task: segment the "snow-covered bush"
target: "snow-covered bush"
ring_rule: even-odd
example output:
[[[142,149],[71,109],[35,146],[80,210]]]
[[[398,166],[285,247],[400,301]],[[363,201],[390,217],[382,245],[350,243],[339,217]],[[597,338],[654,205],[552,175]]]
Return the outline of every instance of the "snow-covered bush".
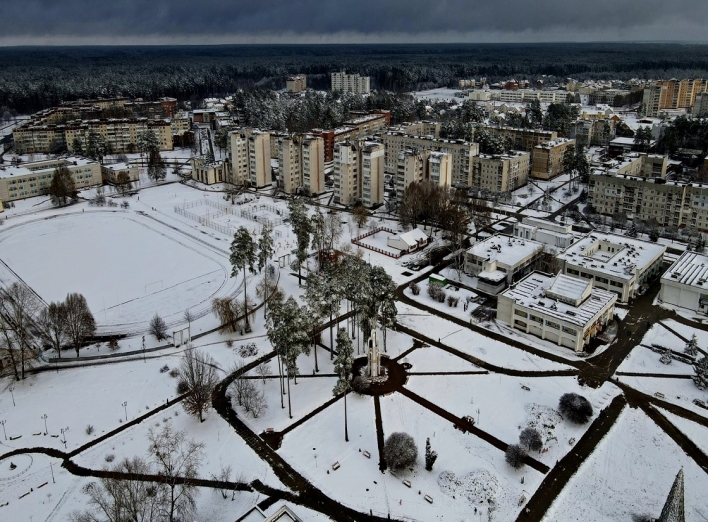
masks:
[[[527,455],[525,450],[519,445],[513,444],[515,445],[509,445],[506,451],[505,456],[505,461],[511,466],[515,469],[521,468],[524,464],[524,460]]]
[[[520,432],[519,439],[520,445],[526,448],[531,451],[540,451],[543,446],[543,442],[540,434],[536,429],[527,427]]]
[[[420,291],[420,288],[418,284],[414,282],[410,283],[409,287],[411,291],[415,296],[419,295]]]
[[[413,438],[406,433],[400,432],[395,432],[389,436],[384,445],[383,456],[388,467],[394,470],[400,470],[414,464],[417,459],[417,447]]]
[[[89,435],[93,434],[93,433],[95,430],[93,426],[89,424],[88,424],[85,430],[86,434]]]
[[[149,327],[149,333],[155,336],[158,341],[166,339],[167,335],[167,328],[166,324],[162,318],[158,314],[154,314],[156,315],[151,319]]]
[[[591,403],[584,397],[578,394],[572,393],[567,393],[562,395],[559,401],[559,412],[567,419],[574,423],[581,424],[587,423],[592,416],[593,412]]]
[[[251,343],[240,345],[238,351],[239,355],[243,358],[251,357],[257,355],[258,351],[258,347],[257,347],[256,343],[251,342]]]

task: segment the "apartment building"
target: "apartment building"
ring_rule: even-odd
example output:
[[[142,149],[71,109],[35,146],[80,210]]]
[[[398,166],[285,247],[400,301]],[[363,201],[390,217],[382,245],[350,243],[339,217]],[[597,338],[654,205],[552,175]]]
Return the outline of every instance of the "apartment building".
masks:
[[[497,320],[505,323],[516,329],[536,336],[580,353],[596,334],[602,331],[613,318],[617,294],[593,286],[593,282],[561,274],[553,275],[537,272],[533,272],[500,295],[497,306]]]
[[[490,91],[492,100],[510,103],[527,103],[537,99],[540,103],[566,103],[568,100],[569,91],[561,90],[548,90],[526,89],[520,89],[518,90],[508,90]]]
[[[298,189],[302,188],[309,194],[319,194],[325,190],[324,157],[324,140],[320,137],[316,137],[305,135],[288,135],[277,138],[280,185],[285,192],[291,194],[297,193]]]
[[[487,127],[487,131],[492,135],[497,136],[503,139],[510,137],[513,142],[513,149],[528,152],[532,152],[534,147],[541,144],[557,140],[558,137],[557,132],[537,129],[531,129],[508,127],[503,126],[497,127]]]
[[[306,90],[307,86],[306,75],[301,74],[299,75],[293,76],[286,78],[286,91],[289,93],[298,93]]]
[[[581,144],[585,146],[607,146],[610,141],[615,138],[615,122],[609,119],[587,120],[578,119],[570,124],[567,137],[575,140],[577,144]]]
[[[386,172],[393,175],[397,174],[398,166],[398,158],[401,152],[408,150],[427,150],[448,153],[451,157],[451,181],[454,186],[467,186],[469,181],[472,158],[479,154],[479,144],[462,140],[452,140],[437,138],[430,136],[417,136],[398,131],[390,131],[383,134],[381,138],[386,148],[385,163]]]
[[[527,184],[530,167],[530,153],[520,151],[512,151],[507,154],[499,155],[490,155],[482,154],[472,158],[472,165],[470,169],[470,175],[467,185],[473,188],[500,192],[512,191]]]
[[[230,164],[230,168],[227,177],[228,182],[239,185],[244,185],[249,177],[249,160],[248,141],[249,129],[243,129],[229,132],[229,150],[228,152]]]
[[[703,117],[708,116],[708,92],[702,92],[697,94],[696,93],[692,114],[697,117]]]
[[[361,178],[362,182],[361,199],[363,205],[370,207],[383,204],[384,200],[385,158],[385,148],[383,144],[374,142],[364,142],[361,148]]]
[[[421,151],[415,150],[406,150],[399,154],[396,176],[396,191],[397,199],[401,201],[406,188],[413,183],[421,182],[425,180],[429,180],[437,185],[449,188],[451,186],[452,158],[449,153],[425,150]]]
[[[359,151],[357,144],[352,141],[347,141],[338,143],[334,146],[334,190],[335,194],[334,199],[338,203],[346,205],[353,205],[360,197],[360,182],[359,168],[360,164]]]
[[[268,132],[264,132],[257,130],[252,130],[247,139],[248,144],[249,166],[249,170],[248,181],[250,186],[258,188],[264,187],[271,184],[271,174],[270,135]]]
[[[645,114],[648,116],[658,116],[662,111],[667,110],[689,109],[693,107],[697,95],[708,91],[708,81],[703,79],[684,79],[682,80],[672,79],[658,81],[645,87],[642,101],[645,107]]]
[[[343,123],[342,127],[330,130],[314,129],[311,131],[311,135],[321,137],[324,141],[324,160],[328,162],[333,160],[335,143],[351,140],[356,140],[368,137],[387,128],[390,124],[390,111],[377,109],[367,112],[352,112],[353,118]]]
[[[575,139],[558,138],[549,142],[537,145],[533,149],[531,176],[538,179],[549,180],[563,173],[563,157],[567,148],[575,146]]]
[[[439,138],[441,124],[442,123],[425,120],[411,123],[404,123],[390,130],[412,136],[430,136],[434,138]]]
[[[626,303],[640,291],[644,290],[652,278],[658,275],[661,271],[666,246],[614,234],[592,233],[572,245],[556,256],[557,260],[563,263],[562,272],[567,275],[592,280],[594,286],[617,294],[619,302]]]
[[[353,204],[360,200],[365,206],[369,207],[382,204],[384,200],[384,155],[385,149],[383,144],[364,140],[354,140],[335,144],[334,156],[334,177],[335,201],[342,204],[349,205]]]
[[[89,187],[102,184],[103,180],[100,163],[89,159],[78,157],[68,157],[57,159],[27,163],[17,166],[0,166],[0,200],[6,202],[47,194],[53,178],[55,170],[60,167],[66,167],[71,174],[77,190],[82,190]]]
[[[344,71],[331,73],[331,90],[337,92],[341,92],[345,93],[349,92],[357,94],[366,94],[370,92],[370,77],[363,77],[358,74],[347,74]]]

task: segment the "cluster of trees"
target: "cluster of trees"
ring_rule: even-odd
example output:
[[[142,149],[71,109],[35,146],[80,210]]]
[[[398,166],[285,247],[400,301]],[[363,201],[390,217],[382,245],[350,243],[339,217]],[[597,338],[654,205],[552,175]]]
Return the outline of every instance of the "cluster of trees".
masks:
[[[659,151],[674,154],[680,149],[687,149],[700,150],[702,159],[708,152],[708,118],[696,118],[689,116],[679,116],[669,123],[664,130],[664,132],[658,142],[657,147]]]
[[[55,169],[49,189],[49,193],[52,204],[59,207],[64,206],[76,200],[78,192],[72,175],[68,168],[64,166],[60,166]]]
[[[161,430],[151,429],[148,436],[149,443],[148,458],[136,457],[124,460],[107,471],[106,476],[85,485],[82,491],[88,498],[88,510],[71,514],[71,522],[176,522],[194,519],[196,514],[196,499],[198,492],[195,482],[204,456],[204,445],[186,437],[186,432],[173,429],[171,423],[167,423]],[[225,485],[230,481],[231,469],[223,466],[216,479]]]
[[[42,347],[54,348],[59,358],[65,346],[69,344],[74,348],[78,357],[79,351],[85,340],[92,337],[95,332],[95,321],[83,296],[77,293],[70,293],[63,302],[52,302],[46,307],[31,289],[19,283],[14,283],[6,288],[0,288],[0,353],[3,359],[10,361],[10,369],[16,380],[24,379],[28,370],[34,365]]]
[[[0,55],[0,106],[7,106],[6,111],[32,112],[56,105],[62,101],[117,96],[141,97],[148,99],[170,96],[182,100],[196,100],[256,87],[283,89],[287,75],[302,73],[308,74],[308,86],[318,89],[329,89],[329,72],[346,68],[348,72],[371,76],[373,88],[401,92],[444,86],[455,87],[458,79],[486,77],[491,83],[515,76],[552,83],[570,78],[617,79],[675,77],[699,78],[708,75],[708,60],[703,47],[650,44],[624,46],[619,52],[612,44],[564,45],[520,45],[439,44],[433,45],[339,46],[217,46],[207,50],[178,47],[145,47],[130,49],[103,47],[63,49],[61,54],[42,49],[5,49]]]

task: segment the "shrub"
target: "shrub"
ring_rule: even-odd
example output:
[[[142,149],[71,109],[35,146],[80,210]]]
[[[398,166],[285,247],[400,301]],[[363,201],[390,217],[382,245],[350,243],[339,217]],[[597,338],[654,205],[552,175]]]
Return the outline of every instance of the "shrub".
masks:
[[[505,461],[511,466],[515,469],[521,468],[524,464],[524,460],[527,455],[524,449],[521,446],[513,444],[515,445],[509,445],[506,451],[505,456]]]
[[[95,430],[93,426],[89,424],[88,426],[87,424],[85,431],[87,435],[89,435],[93,434]]]
[[[593,411],[591,403],[583,396],[573,393],[567,393],[562,395],[559,401],[559,412],[567,419],[574,423],[581,424],[587,423],[592,416]]]
[[[406,433],[400,432],[395,432],[390,435],[384,444],[383,455],[386,463],[388,467],[394,470],[400,470],[414,464],[417,459],[417,448],[414,439]]]
[[[370,384],[368,380],[361,376],[356,376],[352,381],[352,389],[357,393],[361,394],[366,393],[369,388]]]
[[[176,390],[178,395],[181,395],[188,392],[189,390],[189,384],[184,380],[180,379],[177,384]]]
[[[109,463],[114,461],[115,457],[115,455],[113,454],[109,454],[105,456],[105,461]]]
[[[112,350],[116,350],[120,347],[119,346],[117,339],[114,337],[110,339],[108,343],[108,348]]]
[[[520,432],[519,439],[520,445],[524,447],[530,451],[540,451],[543,446],[543,442],[541,436],[537,430],[532,428],[526,428]]]
[[[420,292],[420,288],[418,284],[414,282],[413,282],[411,283],[410,283],[409,287],[412,293],[417,296]]]
[[[175,378],[179,376],[180,374],[179,369],[177,368],[172,368],[174,369],[170,370],[169,375],[170,377]]]
[[[241,344],[238,350],[239,355],[243,358],[251,357],[257,355],[258,351],[258,347],[254,342],[242,345]]]
[[[226,342],[226,344],[228,348],[232,348],[234,343],[233,339],[228,339]]]
[[[167,338],[167,326],[163,319],[156,313],[155,316],[151,319],[149,327],[149,333],[155,336],[159,342]]]

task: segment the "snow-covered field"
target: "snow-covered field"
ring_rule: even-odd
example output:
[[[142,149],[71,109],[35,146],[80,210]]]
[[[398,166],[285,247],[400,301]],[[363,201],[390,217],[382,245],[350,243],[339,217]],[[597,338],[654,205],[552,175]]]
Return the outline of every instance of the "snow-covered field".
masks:
[[[704,493],[708,488],[708,475],[647,417],[639,409],[625,408],[617,422],[565,488],[547,513],[543,521],[596,522],[631,520],[632,515],[648,515],[658,517],[678,471],[683,468],[685,476],[685,506],[687,522],[705,521],[708,517],[708,498]]]
[[[123,211],[93,211],[59,215],[52,219],[45,219],[5,228],[0,232],[1,258],[10,271],[4,269],[0,276],[5,283],[13,280],[15,274],[41,296],[46,302],[63,300],[69,291],[84,294],[99,326],[110,331],[141,327],[157,312],[168,322],[181,316],[187,308],[195,314],[209,308],[212,298],[231,294],[237,290],[237,280],[230,278],[231,267],[226,256],[202,245],[190,237],[168,228],[139,214]]]

